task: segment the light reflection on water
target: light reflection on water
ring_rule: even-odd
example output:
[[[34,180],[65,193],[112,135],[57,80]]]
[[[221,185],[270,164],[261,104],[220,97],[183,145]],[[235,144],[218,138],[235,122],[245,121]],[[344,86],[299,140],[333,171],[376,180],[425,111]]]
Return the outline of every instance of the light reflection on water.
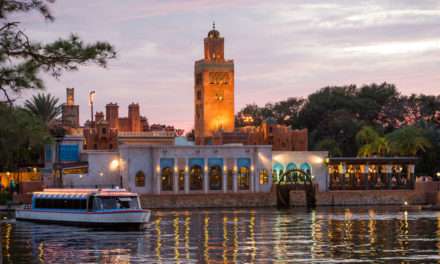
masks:
[[[315,211],[263,209],[247,209],[227,210],[221,209],[177,211],[155,211],[150,227],[144,231],[116,232],[52,225],[45,225],[22,222],[2,225],[2,250],[4,263],[190,263],[279,263],[294,262],[339,263],[343,262],[414,263],[440,262],[440,215],[436,212],[409,212],[388,208],[376,209],[350,208],[338,208],[336,209],[319,209]]]

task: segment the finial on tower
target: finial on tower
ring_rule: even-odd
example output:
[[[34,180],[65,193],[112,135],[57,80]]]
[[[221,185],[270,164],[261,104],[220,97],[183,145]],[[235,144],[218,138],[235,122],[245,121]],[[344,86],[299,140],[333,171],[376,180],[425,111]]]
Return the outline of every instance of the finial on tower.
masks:
[[[215,30],[215,21],[213,21],[213,30]]]

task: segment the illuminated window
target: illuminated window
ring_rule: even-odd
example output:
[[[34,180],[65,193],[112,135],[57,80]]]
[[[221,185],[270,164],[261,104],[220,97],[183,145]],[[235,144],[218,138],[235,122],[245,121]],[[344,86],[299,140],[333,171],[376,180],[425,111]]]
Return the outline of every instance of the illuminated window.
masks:
[[[138,171],[135,176],[135,183],[136,187],[144,187],[145,185],[145,175],[142,171]]]
[[[162,191],[172,191],[173,189],[173,172],[172,168],[168,167],[166,167],[162,169],[161,178],[161,183]]]
[[[191,167],[190,172],[190,190],[202,190],[203,188],[203,174],[201,166],[195,165]]]
[[[223,177],[222,168],[219,166],[212,166],[209,171],[209,182],[210,190],[221,190],[222,188],[222,175]]]
[[[248,167],[240,167],[238,173],[238,184],[239,190],[249,190],[250,171]]]
[[[268,171],[265,169],[261,169],[260,172],[259,176],[260,184],[261,185],[268,184],[269,182],[269,178]]]

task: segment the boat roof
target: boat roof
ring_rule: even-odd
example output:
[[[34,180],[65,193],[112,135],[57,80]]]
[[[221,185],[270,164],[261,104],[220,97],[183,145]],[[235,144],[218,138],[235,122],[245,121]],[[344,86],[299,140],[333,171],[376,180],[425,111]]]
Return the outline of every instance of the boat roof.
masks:
[[[136,193],[129,192],[124,189],[75,189],[52,188],[48,189],[44,189],[43,191],[33,193],[34,197],[39,198],[47,198],[51,197],[56,198],[65,198],[78,199],[85,198],[92,195],[97,196],[113,196],[117,197],[124,196],[137,196]]]

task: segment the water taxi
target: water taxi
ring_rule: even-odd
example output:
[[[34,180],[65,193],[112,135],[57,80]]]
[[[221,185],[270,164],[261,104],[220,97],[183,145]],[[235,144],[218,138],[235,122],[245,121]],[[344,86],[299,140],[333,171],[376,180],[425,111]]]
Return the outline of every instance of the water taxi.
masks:
[[[21,209],[16,209],[16,219],[41,222],[46,223],[54,223],[91,226],[106,227],[119,227],[121,228],[142,227],[149,221],[151,213],[150,210],[145,210],[141,208],[138,194],[129,192],[124,189],[45,189],[40,192],[34,192],[32,198],[32,204]]]

